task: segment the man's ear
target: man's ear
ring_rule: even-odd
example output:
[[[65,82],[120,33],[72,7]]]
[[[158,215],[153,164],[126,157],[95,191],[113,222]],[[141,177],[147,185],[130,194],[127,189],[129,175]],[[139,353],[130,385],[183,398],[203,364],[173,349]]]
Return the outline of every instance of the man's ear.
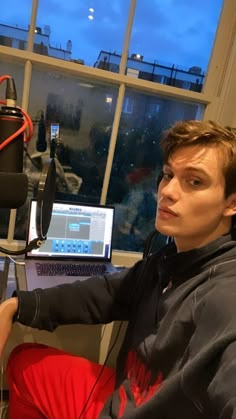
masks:
[[[232,216],[236,215],[236,193],[232,193],[227,199],[227,203],[224,211],[224,215],[227,216]]]

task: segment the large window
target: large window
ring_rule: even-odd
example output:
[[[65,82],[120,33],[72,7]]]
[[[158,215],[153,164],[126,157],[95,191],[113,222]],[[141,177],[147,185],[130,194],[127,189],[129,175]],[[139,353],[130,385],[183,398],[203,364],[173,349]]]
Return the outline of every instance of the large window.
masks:
[[[199,119],[212,114],[217,107],[227,71],[227,65],[231,65],[230,54],[232,48],[235,0],[217,0],[213,3],[209,0],[190,1],[152,0],[148,3],[143,0],[98,1],[80,2],[73,1],[27,0],[19,10],[18,2],[12,2],[10,8],[4,3],[1,8],[0,31],[0,63],[1,75],[9,74],[15,79],[18,96],[18,105],[23,105],[31,116],[34,126],[34,135],[27,148],[24,167],[29,179],[29,199],[37,193],[37,188],[43,162],[49,156],[52,131],[57,133],[57,198],[114,205],[116,209],[114,232],[114,248],[120,250],[142,251],[144,239],[154,226],[156,183],[162,162],[158,143],[162,132],[179,119]],[[27,225],[27,203],[17,211],[15,239],[24,239]],[[1,217],[1,238],[6,237],[4,217]],[[45,139],[38,131],[41,123],[46,127]],[[0,86],[0,94],[4,98],[4,87]],[[216,52],[225,53],[223,61]],[[224,27],[224,37],[218,38]],[[217,43],[213,49],[216,34]],[[213,61],[209,64],[213,51]]]
[[[58,123],[60,140],[57,149],[57,187],[56,198],[91,203],[99,203],[103,184],[104,173],[106,166],[117,94],[116,89],[102,85],[90,84],[72,78],[68,78],[58,73],[50,73],[34,71],[29,107],[35,126],[35,136],[28,149],[28,155],[26,159],[26,170],[29,180],[29,199],[36,194],[43,161],[50,153],[50,146],[51,126]],[[153,230],[155,222],[156,205],[157,179],[162,166],[161,154],[159,144],[162,133],[172,125],[175,121],[183,119],[201,119],[204,111],[204,106],[193,102],[179,101],[158,96],[142,94],[129,89],[125,95],[113,161],[108,193],[106,203],[115,206],[115,218],[113,240],[113,248],[121,250],[131,250],[141,252],[147,235]],[[24,221],[28,208],[28,202],[18,212],[16,234],[16,238],[21,239],[25,237],[25,225]],[[47,151],[40,153],[40,139],[38,135],[38,125],[42,115],[44,115],[47,131],[46,137]],[[162,237],[159,244],[163,244]],[[128,103],[133,105],[124,106]],[[63,79],[63,89],[61,83]]]
[[[129,76],[177,87],[200,92],[203,87],[220,14],[223,0],[215,0],[213,8],[211,0],[200,0],[196,2],[189,1],[151,0],[147,4],[146,0],[137,0],[134,19],[127,59],[126,72]],[[71,0],[66,2],[62,0],[54,1],[39,0],[34,28],[33,51],[39,54],[48,56],[89,66],[93,66],[113,72],[119,72],[129,9],[131,2],[124,0],[108,3],[103,0],[86,2],[78,2]],[[4,19],[0,24],[0,44],[26,50],[29,30],[29,13],[32,3],[28,0],[18,15],[18,7],[3,5],[2,15]]]

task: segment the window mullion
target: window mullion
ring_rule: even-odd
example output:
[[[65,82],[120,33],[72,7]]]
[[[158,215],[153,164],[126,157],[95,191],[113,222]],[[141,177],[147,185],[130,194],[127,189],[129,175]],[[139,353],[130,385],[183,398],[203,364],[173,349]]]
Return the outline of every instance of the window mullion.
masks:
[[[37,14],[38,4],[38,0],[33,0],[32,5],[31,17],[30,22],[29,33],[28,37],[27,50],[29,51],[33,51],[34,42],[35,30]]]
[[[130,39],[131,35],[132,28],[134,17],[136,5],[136,0],[131,0],[129,13],[124,42],[121,60],[120,65],[120,74],[125,74],[129,48]]]
[[[105,205],[108,190],[111,172],[112,168],[112,164],[114,155],[118,132],[120,119],[121,115],[125,92],[125,85],[121,84],[118,95],[116,107],[113,124],[112,125],[112,129],[109,148],[108,157],[105,171],[102,190],[100,203]]]

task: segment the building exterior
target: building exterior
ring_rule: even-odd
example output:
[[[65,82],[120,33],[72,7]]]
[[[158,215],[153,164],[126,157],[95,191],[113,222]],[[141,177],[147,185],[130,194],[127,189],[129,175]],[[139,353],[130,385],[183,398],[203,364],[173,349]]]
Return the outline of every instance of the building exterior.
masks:
[[[201,68],[197,66],[192,67],[188,69],[184,69],[174,64],[170,66],[162,64],[156,61],[152,62],[145,61],[143,56],[139,54],[132,54],[128,57],[126,73],[129,76],[138,78],[193,91],[201,92],[204,82],[205,75]],[[72,58],[72,40],[67,40],[66,49],[52,45],[50,41],[50,35],[51,31],[49,25],[45,25],[44,28],[40,27],[35,27],[34,45],[33,52],[68,61],[76,62],[80,64],[85,64],[83,59],[76,60]],[[18,27],[2,24],[0,24],[0,45],[11,47],[23,50],[26,50],[29,30]],[[94,66],[98,68],[113,72],[119,72],[119,67],[121,59],[121,55],[114,52],[113,53],[101,50]]]
[[[143,56],[138,54],[132,54],[128,57],[126,73],[129,76],[160,83],[163,84],[181,88],[194,91],[201,92],[203,86],[205,74],[200,67],[196,66],[187,69],[183,69],[175,65],[169,66],[161,64],[155,61],[153,63],[145,61]],[[121,57],[122,56],[114,52],[101,51],[94,65],[94,67],[118,73]]]
[[[69,61],[71,60],[72,48],[72,44],[71,39],[67,41],[66,49],[64,49],[52,46],[50,42],[50,26],[45,24],[44,28],[36,27],[35,30],[34,45],[33,52],[40,54],[45,55],[52,57]],[[27,46],[28,32],[30,30],[3,24],[0,24],[0,45],[2,45],[19,49],[25,50]],[[82,62],[79,63],[82,64]]]

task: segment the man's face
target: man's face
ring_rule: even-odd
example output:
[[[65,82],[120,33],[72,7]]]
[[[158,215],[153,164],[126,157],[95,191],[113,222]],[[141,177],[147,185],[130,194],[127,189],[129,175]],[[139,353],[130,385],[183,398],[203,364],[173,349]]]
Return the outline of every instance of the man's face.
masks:
[[[182,147],[174,152],[167,164],[163,167],[164,175],[158,190],[158,205],[156,217],[156,229],[165,235],[174,238],[178,251],[184,251],[203,246],[221,235],[226,233],[230,230],[231,224],[232,208],[235,207],[235,194],[226,199],[224,198],[225,182],[223,171],[224,154],[220,148],[211,146],[190,146],[186,147]]]

